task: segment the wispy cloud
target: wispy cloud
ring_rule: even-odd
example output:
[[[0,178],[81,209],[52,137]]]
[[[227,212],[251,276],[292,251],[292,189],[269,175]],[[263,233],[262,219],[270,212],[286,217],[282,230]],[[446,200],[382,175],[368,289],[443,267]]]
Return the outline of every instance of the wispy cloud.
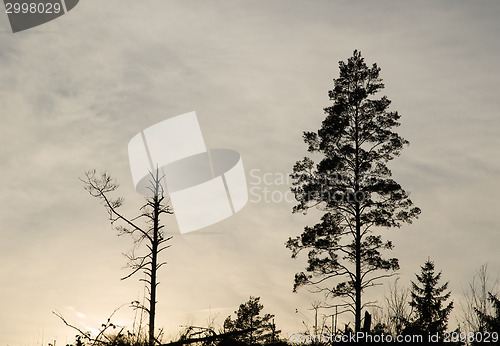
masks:
[[[70,340],[74,336],[49,312],[70,305],[75,307],[73,318],[87,328],[96,328],[116,307],[143,296],[142,284],[133,279],[121,283],[125,258],[119,255],[132,245],[130,239],[118,238],[108,225],[105,210],[84,191],[78,179],[87,168],[106,169],[122,183],[118,193],[126,197],[125,211],[133,215],[144,200],[133,191],[126,150],[129,139],[139,130],[172,116],[196,109],[208,147],[234,148],[240,152],[247,172],[254,168],[273,173],[290,171],[294,161],[307,154],[301,139],[301,131],[318,129],[324,117],[322,108],[329,105],[327,92],[338,72],[337,61],[345,59],[358,47],[369,63],[376,62],[381,66],[387,94],[403,117],[400,132],[413,143],[392,165],[394,175],[412,194],[413,201],[424,210],[420,220],[402,230],[383,234],[393,240],[407,279],[430,254],[458,292],[463,277],[489,260],[492,272],[500,270],[496,256],[499,165],[496,151],[499,146],[498,39],[500,6],[495,2],[443,4],[432,2],[424,3],[301,1],[246,2],[240,1],[196,2],[167,2],[152,0],[145,3],[123,1],[81,2],[70,14],[38,28],[14,35],[0,27],[0,97],[2,124],[0,131],[0,177],[2,182],[0,220],[0,278],[0,343],[31,345],[42,325],[49,334]],[[283,242],[317,220],[317,214],[293,216],[287,203],[250,204],[234,217],[206,229],[206,235],[178,237],[175,219],[165,219],[168,231],[176,236],[164,258],[169,262],[160,275],[158,325],[174,331],[191,314],[208,313],[212,305],[230,314],[251,295],[260,295],[268,312],[276,314],[284,329],[297,327],[293,309],[308,309],[310,300],[319,299],[305,292],[292,294],[293,274],[304,267],[303,259],[292,260]],[[456,253],[466,253],[457,267]],[[134,313],[126,310],[123,321]]]

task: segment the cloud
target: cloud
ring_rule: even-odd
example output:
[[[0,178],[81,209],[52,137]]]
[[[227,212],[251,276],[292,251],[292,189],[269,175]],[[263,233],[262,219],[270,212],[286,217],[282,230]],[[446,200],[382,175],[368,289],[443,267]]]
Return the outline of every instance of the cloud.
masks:
[[[134,279],[120,283],[126,259],[119,255],[131,246],[129,239],[115,237],[102,206],[84,192],[78,178],[88,168],[106,169],[122,183],[118,192],[126,198],[125,213],[134,216],[143,201],[133,190],[126,149],[128,141],[136,132],[168,117],[196,110],[208,147],[233,148],[241,153],[247,173],[256,168],[273,173],[290,171],[294,162],[307,154],[301,131],[318,129],[324,117],[323,108],[329,105],[327,92],[338,72],[338,60],[345,60],[356,47],[362,51],[368,63],[377,62],[381,67],[388,97],[394,101],[392,107],[403,115],[400,131],[412,144],[390,165],[397,180],[412,193],[412,200],[423,209],[422,217],[411,226],[382,234],[393,241],[407,279],[430,254],[457,291],[463,275],[496,258],[495,239],[499,164],[496,159],[499,102],[497,97],[498,15],[500,8],[496,3],[443,5],[428,1],[426,5],[360,2],[354,4],[317,0],[314,5],[291,1],[257,2],[139,2],[110,0],[103,2],[82,2],[70,13],[53,22],[19,34],[0,32],[0,103],[2,107],[0,135],[1,192],[0,233],[6,241],[0,244],[1,268],[0,303],[6,313],[0,316],[0,343],[28,344],[43,325],[61,338],[74,336],[49,312],[67,304],[75,305],[75,319],[85,319],[85,328],[97,327],[116,307],[142,296],[142,285]],[[233,217],[192,236],[178,237],[175,219],[165,219],[168,232],[176,235],[165,257],[169,264],[162,269],[157,324],[173,330],[189,315],[216,305],[233,311],[251,295],[260,295],[265,306],[281,320],[285,331],[297,321],[291,308],[306,308],[316,297],[303,292],[291,294],[294,273],[303,269],[304,259],[292,260],[284,242],[318,220],[318,213],[293,216],[287,203],[250,204]],[[456,252],[467,253],[456,266]]]

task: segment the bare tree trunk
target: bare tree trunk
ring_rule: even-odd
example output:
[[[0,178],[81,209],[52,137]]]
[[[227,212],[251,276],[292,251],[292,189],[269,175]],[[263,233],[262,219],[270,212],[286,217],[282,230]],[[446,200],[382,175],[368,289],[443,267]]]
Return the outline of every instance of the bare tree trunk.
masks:
[[[154,212],[153,225],[153,239],[151,252],[152,256],[151,261],[150,293],[150,297],[149,301],[150,305],[149,310],[149,344],[150,346],[154,345],[155,341],[154,331],[155,329],[155,319],[156,297],[156,285],[157,287],[156,276],[158,267],[157,260],[158,250],[159,236],[159,217],[160,211],[159,188],[160,183],[158,177],[158,171],[156,174],[155,186],[154,207],[153,214]]]

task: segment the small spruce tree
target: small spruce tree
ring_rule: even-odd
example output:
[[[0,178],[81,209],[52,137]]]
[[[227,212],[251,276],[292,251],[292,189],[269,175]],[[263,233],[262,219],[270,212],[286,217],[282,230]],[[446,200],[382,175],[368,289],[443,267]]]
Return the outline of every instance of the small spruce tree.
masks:
[[[416,276],[419,284],[412,281],[411,296],[412,299],[410,305],[413,309],[414,316],[406,329],[406,333],[417,334],[429,333],[433,335],[438,333],[441,340],[443,332],[446,330],[449,315],[453,307],[453,301],[444,307],[445,302],[450,298],[450,292],[444,293],[448,288],[448,281],[439,287],[442,272],[435,274],[435,268],[434,263],[429,258],[421,268],[421,274]]]

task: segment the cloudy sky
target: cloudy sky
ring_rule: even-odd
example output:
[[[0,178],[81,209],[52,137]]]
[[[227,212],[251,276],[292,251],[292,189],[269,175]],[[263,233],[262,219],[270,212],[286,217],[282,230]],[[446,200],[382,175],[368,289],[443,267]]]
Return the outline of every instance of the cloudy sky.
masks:
[[[499,60],[500,4],[496,1],[396,1],[217,1],[109,0],[83,1],[67,15],[34,29],[12,34],[5,13],[0,13],[0,181],[0,345],[46,345],[56,339],[58,344],[73,342],[75,333],[51,313],[56,310],[82,329],[98,328],[116,308],[124,304],[115,317],[116,324],[129,324],[135,314],[126,304],[143,296],[143,287],[136,277],[120,282],[126,273],[124,253],[132,246],[131,239],[117,237],[108,222],[104,208],[84,190],[79,179],[89,169],[107,170],[121,185],[117,193],[125,198],[124,212],[133,216],[144,201],[134,190],[128,162],[127,143],[138,131],[172,116],[196,110],[207,147],[235,149],[241,153],[252,195],[247,206],[233,217],[199,231],[180,236],[174,216],[163,219],[173,239],[163,258],[169,263],[161,269],[156,326],[165,328],[166,340],[175,337],[183,324],[205,325],[210,314],[220,323],[251,295],[260,296],[266,312],[275,314],[277,326],[286,333],[304,330],[302,321],[312,322],[311,302],[322,299],[305,291],[292,292],[293,275],[304,268],[304,257],[293,261],[283,243],[317,221],[320,214],[292,215],[292,204],[278,198],[289,189],[279,178],[269,185],[259,181],[264,177],[281,178],[289,173],[295,161],[307,154],[300,133],[318,129],[324,116],[322,109],[329,105],[327,93],[338,74],[338,60],[346,60],[355,48],[361,50],[368,64],[378,62],[386,87],[383,93],[393,100],[391,108],[403,115],[398,132],[412,143],[390,166],[397,181],[411,193],[412,200],[422,209],[422,216],[412,225],[380,232],[397,246],[392,254],[400,259],[402,284],[407,285],[429,255],[450,285],[455,302],[460,300],[463,288],[481,265],[487,263],[493,277],[500,271],[498,248],[500,237],[497,219],[499,187],[500,107]],[[275,200],[265,200],[274,191]],[[384,290],[372,294],[381,298]]]

